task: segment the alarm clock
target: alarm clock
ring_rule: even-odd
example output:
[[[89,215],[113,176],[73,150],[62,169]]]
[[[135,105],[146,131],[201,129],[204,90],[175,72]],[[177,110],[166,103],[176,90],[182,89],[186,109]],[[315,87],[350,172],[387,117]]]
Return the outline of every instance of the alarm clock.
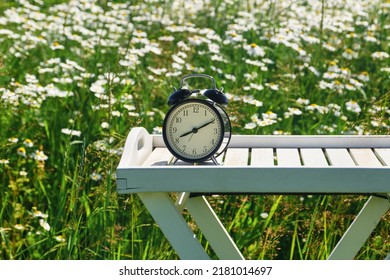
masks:
[[[170,152],[175,158],[174,162],[180,160],[190,163],[199,163],[211,160],[214,164],[218,165],[216,158],[225,151],[230,141],[231,135],[231,124],[228,116],[223,107],[227,105],[228,101],[227,97],[223,94],[222,89],[218,91],[214,78],[208,75],[202,74],[192,74],[183,77],[180,82],[180,88],[172,93],[168,99],[168,103],[171,107],[165,116],[162,129],[163,139],[166,146]],[[212,81],[213,88],[205,90],[202,97],[190,97],[195,93],[199,93],[200,89],[191,90],[183,87],[184,81],[189,78],[206,78]]]

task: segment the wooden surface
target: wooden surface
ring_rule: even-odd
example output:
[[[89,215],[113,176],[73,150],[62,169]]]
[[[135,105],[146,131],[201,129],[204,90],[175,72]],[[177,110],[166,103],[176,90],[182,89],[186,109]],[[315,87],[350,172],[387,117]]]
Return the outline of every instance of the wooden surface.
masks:
[[[216,166],[209,162],[197,165],[192,165],[180,161],[173,165],[168,165],[173,157],[161,142],[161,136],[149,135],[146,131],[137,130],[128,137],[122,158],[117,170],[118,193],[151,192],[161,191],[166,192],[176,191],[218,193],[230,192],[251,193],[390,193],[390,137],[384,136],[245,136],[234,135],[226,152],[217,159],[220,165]]]

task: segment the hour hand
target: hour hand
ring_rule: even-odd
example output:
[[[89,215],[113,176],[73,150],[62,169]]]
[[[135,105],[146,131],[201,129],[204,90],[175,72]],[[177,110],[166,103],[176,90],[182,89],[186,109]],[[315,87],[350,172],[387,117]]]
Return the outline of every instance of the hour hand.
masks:
[[[196,133],[194,132],[198,130],[195,128],[190,131],[183,134],[178,137],[180,138],[186,136],[193,133]]]

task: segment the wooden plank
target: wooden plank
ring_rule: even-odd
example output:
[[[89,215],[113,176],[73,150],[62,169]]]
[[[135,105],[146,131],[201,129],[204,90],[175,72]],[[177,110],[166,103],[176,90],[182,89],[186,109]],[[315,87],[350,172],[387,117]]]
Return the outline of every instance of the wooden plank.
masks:
[[[263,148],[265,149],[259,148],[253,148],[251,152],[251,160],[250,165],[253,166],[274,166],[274,156],[273,149],[271,148]]]
[[[234,167],[209,165],[201,166],[175,165],[169,166],[135,167],[117,170],[117,179],[126,180],[128,184],[126,190],[118,190],[119,193],[154,192],[186,192],[209,193],[288,193],[292,194],[297,193],[390,193],[389,179],[390,175],[390,168],[384,167],[361,167],[357,166],[351,167],[306,167],[302,166],[294,167],[258,167],[246,166]]]
[[[187,208],[189,212],[217,255],[221,260],[243,260],[244,258],[234,242],[204,196],[195,196],[197,197],[190,198],[187,203]]]
[[[298,149],[282,148],[276,150],[277,158],[277,165],[281,167],[292,167],[301,166],[300,156],[299,153]]]
[[[226,151],[225,159],[223,165],[226,166],[248,166],[249,149],[241,148],[231,148]]]
[[[244,148],[242,147],[253,148],[293,148],[295,147],[300,148],[390,148],[390,135],[314,135],[310,136],[306,135],[233,135],[228,147]],[[161,135],[153,135],[153,147],[165,147],[165,145]]]
[[[153,148],[153,142],[152,138],[144,128],[141,127],[137,128],[133,128],[129,133],[127,137],[121,158],[116,171],[117,178],[116,182],[117,190],[120,194],[121,191],[126,192],[128,187],[128,183],[127,179],[124,179],[122,175],[120,170],[132,166],[138,166],[142,164],[151,153]]]
[[[378,158],[384,166],[390,166],[390,149],[374,149],[374,153],[376,154]]]
[[[350,149],[350,153],[352,157],[358,166],[374,166],[372,167],[378,166],[382,166],[382,165],[371,149]]]
[[[326,148],[325,153],[329,161],[332,166],[343,167],[351,167],[356,166],[355,162],[354,161],[350,155],[347,149],[344,149],[340,148],[338,149],[327,149]]]
[[[329,257],[330,260],[344,260],[353,259],[356,255],[364,243],[368,238],[377,225],[380,221],[382,216],[390,209],[390,203],[388,199],[373,196],[369,198],[369,199],[351,225],[340,240]]]
[[[322,149],[316,148],[302,148],[304,149],[300,149],[301,157],[302,157],[303,165],[309,167],[319,167],[328,166],[328,164],[325,156]]]
[[[162,165],[167,165],[167,164],[172,157],[172,155],[167,148],[157,148],[153,150],[153,151],[143,164],[143,166]]]
[[[202,246],[194,236],[194,234],[183,217],[181,213],[175,206],[172,200],[167,193],[159,192],[153,193],[140,193],[138,194],[144,204],[153,218],[158,224],[160,228],[181,259],[196,260],[209,260],[210,258],[204,250]]]
[[[153,148],[152,143],[152,138],[144,128],[138,127],[140,128],[133,128],[129,133],[127,137],[122,155],[119,163],[118,168],[120,168],[137,165],[141,165],[150,154]]]

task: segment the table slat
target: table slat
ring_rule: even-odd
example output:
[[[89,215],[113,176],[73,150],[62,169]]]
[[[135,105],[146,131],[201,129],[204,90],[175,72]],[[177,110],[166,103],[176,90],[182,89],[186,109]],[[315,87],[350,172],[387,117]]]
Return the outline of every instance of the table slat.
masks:
[[[382,166],[382,165],[371,149],[350,149],[350,153],[353,158],[358,166]]]
[[[312,136],[306,135],[233,135],[229,144],[229,147],[243,148],[241,147],[255,148],[331,148],[389,148],[390,135],[363,135],[310,135]]]
[[[276,150],[277,156],[277,165],[279,166],[288,167],[292,167],[301,166],[300,156],[299,153],[298,149],[285,148],[281,148]]]
[[[300,151],[304,166],[313,167],[319,167],[328,166],[328,164],[325,156],[322,149],[318,148],[319,149],[309,148],[305,148],[300,150]]]
[[[251,152],[251,161],[250,165],[253,166],[260,166],[258,167],[265,166],[274,166],[274,156],[273,149],[271,148],[253,148]]]
[[[226,151],[225,159],[224,162],[224,166],[246,166],[248,162],[249,153],[249,149],[245,148],[231,148]]]
[[[382,163],[382,164],[386,166],[390,166],[390,149],[385,149],[379,148],[381,149],[375,149],[374,151],[378,158]]]
[[[350,155],[347,149],[341,149],[343,148],[338,149],[334,149],[330,148],[332,149],[326,149],[325,152],[331,165],[333,166],[342,167],[351,167],[356,166],[355,162],[354,161]]]

